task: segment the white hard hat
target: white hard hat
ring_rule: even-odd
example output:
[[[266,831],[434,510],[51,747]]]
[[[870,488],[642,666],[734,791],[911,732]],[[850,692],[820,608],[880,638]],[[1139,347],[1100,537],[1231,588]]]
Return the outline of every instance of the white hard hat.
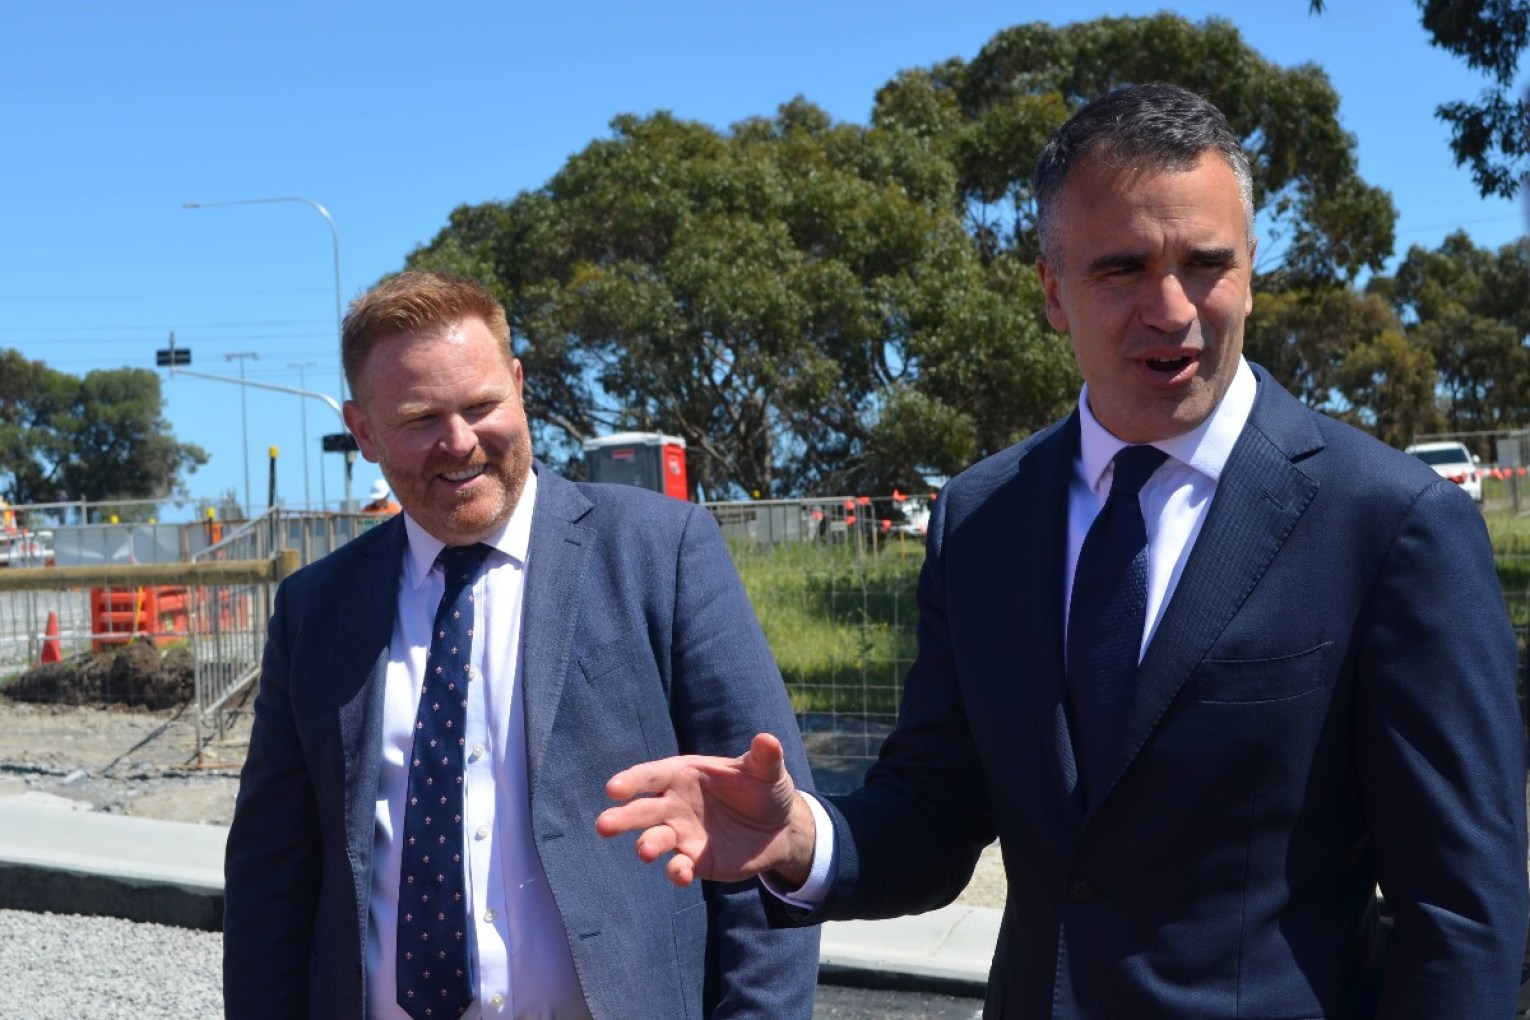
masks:
[[[377,501],[382,500],[388,497],[390,491],[386,481],[382,479],[378,479],[373,484],[368,497],[373,501]]]

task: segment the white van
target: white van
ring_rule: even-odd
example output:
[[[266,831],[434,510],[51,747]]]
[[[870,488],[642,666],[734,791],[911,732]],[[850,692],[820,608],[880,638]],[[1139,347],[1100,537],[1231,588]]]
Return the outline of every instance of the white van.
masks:
[[[1482,484],[1478,458],[1472,455],[1462,443],[1455,441],[1439,441],[1411,445],[1404,451],[1418,457],[1433,468],[1441,476],[1456,482],[1480,505],[1482,499]]]

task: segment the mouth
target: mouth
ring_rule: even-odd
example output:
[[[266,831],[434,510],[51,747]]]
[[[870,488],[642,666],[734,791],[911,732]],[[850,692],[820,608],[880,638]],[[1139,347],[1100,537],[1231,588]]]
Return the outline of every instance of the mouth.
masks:
[[[1191,356],[1178,356],[1176,357],[1153,357],[1145,360],[1147,367],[1153,371],[1168,374],[1176,374],[1193,361]]]
[[[1152,379],[1163,384],[1177,384],[1187,380],[1197,372],[1200,351],[1187,353],[1150,356],[1140,359],[1139,363]]]
[[[453,471],[442,472],[437,476],[454,485],[461,485],[471,481],[485,472],[482,464]]]

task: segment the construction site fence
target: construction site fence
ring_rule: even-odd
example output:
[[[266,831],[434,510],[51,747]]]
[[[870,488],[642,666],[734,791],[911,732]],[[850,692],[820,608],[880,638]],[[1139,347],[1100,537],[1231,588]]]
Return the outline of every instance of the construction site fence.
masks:
[[[917,579],[923,556],[922,528],[931,496],[887,496],[706,503],[720,527],[786,681],[819,783],[829,789],[857,782],[894,723],[905,676],[916,653]],[[85,654],[95,642],[149,638],[162,648],[184,646],[192,654],[198,747],[221,732],[228,708],[257,677],[276,582],[385,519],[372,516],[293,513],[279,510],[232,528],[179,563],[100,563],[0,570],[0,677],[14,688],[51,646],[60,658]],[[1504,592],[1523,655],[1530,615],[1530,583],[1505,584]],[[1502,577],[1530,577],[1530,553],[1500,556]],[[99,618],[101,606],[124,607],[140,615],[126,631]],[[1016,663],[1017,682],[1026,666]]]
[[[186,692],[196,725],[197,753],[211,736],[222,735],[226,707],[258,677],[265,632],[277,582],[301,566],[318,558],[381,522],[376,515],[302,514],[275,509],[258,518],[205,533],[202,525],[119,524],[59,528],[54,537],[60,554],[50,566],[0,568],[0,678],[8,681],[9,694],[22,700],[95,699],[159,708],[143,690],[121,684],[93,691],[53,691],[49,672],[32,668],[147,639],[159,650],[187,649],[192,669],[191,691]],[[105,672],[99,683],[110,686],[114,677]]]

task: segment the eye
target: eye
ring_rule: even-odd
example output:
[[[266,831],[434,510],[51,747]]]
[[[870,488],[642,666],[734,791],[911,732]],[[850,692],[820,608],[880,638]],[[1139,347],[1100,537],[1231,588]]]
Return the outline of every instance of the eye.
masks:
[[[1216,252],[1199,255],[1191,261],[1192,268],[1209,273],[1222,273],[1232,270],[1236,265],[1236,257],[1230,253]]]

